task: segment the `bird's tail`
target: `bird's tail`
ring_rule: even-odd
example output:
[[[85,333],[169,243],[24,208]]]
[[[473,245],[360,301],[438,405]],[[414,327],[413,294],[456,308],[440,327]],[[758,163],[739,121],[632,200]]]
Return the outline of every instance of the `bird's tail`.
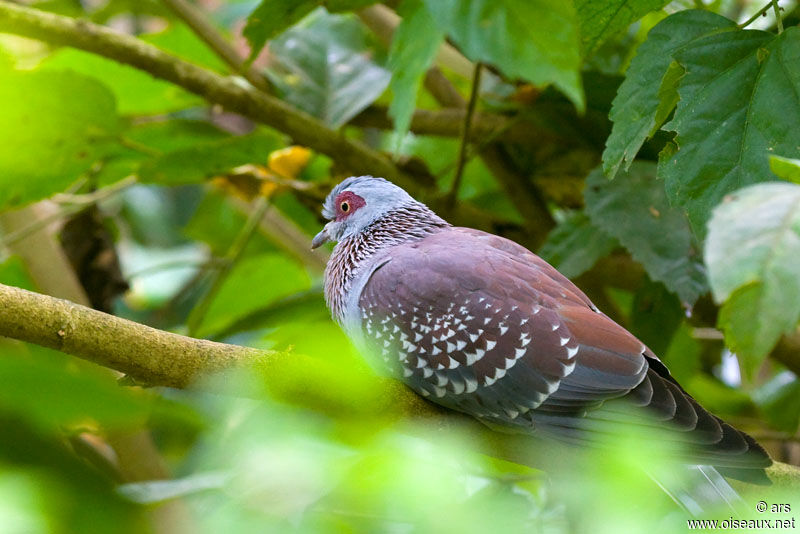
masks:
[[[705,465],[686,465],[681,467],[673,466],[671,470],[657,473],[648,472],[648,476],[677,504],[688,513],[695,517],[707,514],[712,511],[724,509],[738,515],[745,510],[745,503],[742,498],[719,472],[713,466]]]

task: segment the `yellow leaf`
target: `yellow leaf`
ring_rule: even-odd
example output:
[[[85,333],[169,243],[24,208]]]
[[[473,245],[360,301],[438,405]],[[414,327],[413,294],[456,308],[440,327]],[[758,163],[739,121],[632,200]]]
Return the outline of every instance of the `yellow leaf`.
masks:
[[[291,146],[286,148],[272,152],[269,156],[268,161],[269,169],[280,176],[287,179],[292,179],[296,178],[309,162],[311,155],[310,149],[300,146]]]

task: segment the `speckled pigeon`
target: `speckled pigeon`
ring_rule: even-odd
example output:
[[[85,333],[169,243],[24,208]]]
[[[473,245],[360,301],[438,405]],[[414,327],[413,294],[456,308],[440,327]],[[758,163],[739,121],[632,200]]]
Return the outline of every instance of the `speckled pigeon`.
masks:
[[[581,290],[542,259],[512,241],[474,229],[454,227],[397,186],[379,177],[350,177],[335,187],[324,202],[323,215],[330,220],[312,242],[314,248],[329,240],[338,241],[325,272],[325,297],[334,317],[363,351],[373,355],[388,371],[427,399],[484,421],[580,445],[595,443],[609,422],[652,425],[665,430],[675,441],[687,444],[696,463],[716,466],[729,475],[766,483],[763,469],[772,463],[767,454],[748,434],[737,430],[701,407],[671,376],[664,364],[639,340],[600,311]]]

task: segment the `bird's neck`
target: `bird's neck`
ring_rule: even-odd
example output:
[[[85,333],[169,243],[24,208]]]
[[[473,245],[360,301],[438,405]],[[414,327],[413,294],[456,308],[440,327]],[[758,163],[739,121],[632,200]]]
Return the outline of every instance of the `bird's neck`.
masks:
[[[358,234],[347,236],[338,242],[328,263],[325,272],[325,298],[333,316],[338,322],[343,323],[346,299],[352,288],[353,280],[363,267],[369,264],[375,258],[375,254],[385,248],[422,239],[427,236],[451,225],[438,216],[424,204],[415,203],[391,211],[374,221]]]

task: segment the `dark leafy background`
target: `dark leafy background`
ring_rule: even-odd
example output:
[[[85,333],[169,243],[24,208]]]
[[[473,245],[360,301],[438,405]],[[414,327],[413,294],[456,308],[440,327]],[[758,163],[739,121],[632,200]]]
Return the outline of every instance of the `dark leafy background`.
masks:
[[[309,252],[310,239],[320,228],[319,204],[328,187],[367,163],[326,147],[338,138],[357,141],[403,172],[414,193],[453,222],[505,235],[538,252],[586,291],[599,307],[657,351],[686,389],[709,409],[755,435],[777,460],[800,465],[800,332],[800,34],[795,3],[785,2],[780,29],[772,10],[742,27],[763,5],[753,2],[498,0],[404,0],[380,6],[365,0],[309,1],[32,1],[33,8],[103,24],[246,86],[252,84],[280,99],[290,111],[320,119],[318,151],[297,146],[292,134],[235,113],[139,69],[89,53],[0,33],[0,282],[82,302],[155,327],[225,342],[294,351],[319,367],[292,369],[314,388],[358,386],[347,371],[361,361],[326,311],[320,288],[327,251]],[[408,422],[353,418],[326,406],[314,411],[263,395],[246,400],[235,396],[253,377],[222,378],[231,395],[117,385],[110,373],[47,349],[0,339],[0,530],[12,532],[273,531],[642,531],[646,524],[685,528],[670,501],[645,477],[635,475],[637,462],[653,462],[654,451],[621,447],[618,454],[590,455],[580,470],[555,479],[533,469],[474,452],[457,431],[431,439]],[[463,133],[470,97],[470,134]],[[472,91],[478,62],[481,83]]]

